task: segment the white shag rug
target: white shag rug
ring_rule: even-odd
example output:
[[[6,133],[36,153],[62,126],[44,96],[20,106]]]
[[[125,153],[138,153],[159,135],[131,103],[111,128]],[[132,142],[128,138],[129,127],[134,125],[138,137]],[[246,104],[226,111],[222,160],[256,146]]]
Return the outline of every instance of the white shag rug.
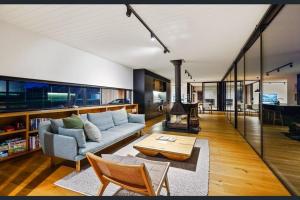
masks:
[[[208,140],[202,139],[197,139],[195,145],[193,152],[192,157],[184,162],[174,161],[161,157],[149,157],[142,154],[133,148],[133,144],[148,136],[145,135],[122,148],[113,154],[122,155],[128,155],[128,154],[152,160],[162,161],[166,161],[171,162],[170,168],[168,174],[170,190],[171,196],[204,196],[208,195],[209,169],[209,147]],[[54,184],[63,188],[71,190],[79,193],[84,195],[91,196],[97,195],[98,188],[100,184],[101,184],[96,175],[91,167],[90,167],[80,172],[73,172],[61,179],[54,183]],[[111,183],[107,188],[104,193],[105,196],[110,196],[115,195],[119,188],[119,187]],[[164,187],[161,192],[161,195],[166,196],[166,191]]]

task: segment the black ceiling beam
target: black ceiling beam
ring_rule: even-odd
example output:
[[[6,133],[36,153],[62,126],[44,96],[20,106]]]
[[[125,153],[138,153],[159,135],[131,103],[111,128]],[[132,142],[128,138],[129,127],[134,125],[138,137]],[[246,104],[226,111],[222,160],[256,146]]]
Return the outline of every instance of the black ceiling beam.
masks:
[[[127,4],[125,4],[127,8],[127,10],[126,14],[129,18],[131,15],[131,14],[135,15],[135,16],[144,26],[150,33],[150,36],[155,38],[163,47],[164,49],[164,53],[170,53],[170,51],[167,47],[158,37],[152,30],[138,14],[132,7],[131,5]]]
[[[284,4],[272,4],[268,9],[250,36],[237,56],[234,60],[232,64],[227,71],[222,80],[225,80],[226,76],[230,73],[231,70],[234,66],[245,54],[248,50],[255,42],[260,36],[261,34],[268,26],[281,10],[284,6]]]

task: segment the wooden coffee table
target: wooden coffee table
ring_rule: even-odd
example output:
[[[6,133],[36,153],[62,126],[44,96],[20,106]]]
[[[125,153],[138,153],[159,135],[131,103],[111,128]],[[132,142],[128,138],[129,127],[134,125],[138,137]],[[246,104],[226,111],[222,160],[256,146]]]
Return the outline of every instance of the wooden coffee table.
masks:
[[[155,156],[159,154],[160,154],[172,160],[183,161],[191,157],[192,152],[196,139],[196,137],[181,136],[165,134],[154,133],[152,134],[141,141],[135,144],[133,147],[143,154],[150,156]],[[157,138],[161,137],[162,136],[166,136],[174,138],[177,140],[173,142],[167,141],[158,140]]]

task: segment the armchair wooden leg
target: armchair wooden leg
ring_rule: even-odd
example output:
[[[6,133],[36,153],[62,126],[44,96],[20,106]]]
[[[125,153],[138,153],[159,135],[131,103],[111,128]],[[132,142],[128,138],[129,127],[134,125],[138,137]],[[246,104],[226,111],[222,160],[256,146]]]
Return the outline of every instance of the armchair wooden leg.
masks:
[[[81,169],[80,164],[80,160],[76,161],[76,171],[79,172],[80,172]]]
[[[167,175],[166,174],[165,182],[165,186],[167,191],[167,195],[170,196],[170,191],[168,179]]]
[[[105,190],[109,183],[110,182],[103,182],[101,186],[99,188],[98,192],[98,196],[102,196]]]

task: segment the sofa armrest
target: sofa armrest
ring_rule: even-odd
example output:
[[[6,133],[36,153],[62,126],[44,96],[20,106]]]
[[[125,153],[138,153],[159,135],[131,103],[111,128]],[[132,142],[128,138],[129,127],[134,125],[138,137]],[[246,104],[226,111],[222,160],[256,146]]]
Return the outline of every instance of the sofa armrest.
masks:
[[[143,114],[134,114],[128,113],[128,122],[131,123],[136,123],[145,124],[145,115]]]
[[[77,143],[75,138],[67,136],[55,134],[49,132],[45,132],[43,144],[44,144],[43,149],[44,154],[49,156],[53,156],[64,159],[74,161],[78,153],[78,148]]]

